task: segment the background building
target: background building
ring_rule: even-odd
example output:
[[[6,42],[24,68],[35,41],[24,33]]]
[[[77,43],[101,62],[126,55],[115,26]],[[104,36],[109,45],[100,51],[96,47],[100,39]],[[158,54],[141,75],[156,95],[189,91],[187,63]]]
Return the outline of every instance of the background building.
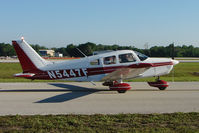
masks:
[[[55,51],[53,50],[39,50],[40,55],[43,56],[47,56],[54,57],[55,53]]]
[[[63,54],[58,52],[56,54],[55,52],[55,57],[63,57]]]

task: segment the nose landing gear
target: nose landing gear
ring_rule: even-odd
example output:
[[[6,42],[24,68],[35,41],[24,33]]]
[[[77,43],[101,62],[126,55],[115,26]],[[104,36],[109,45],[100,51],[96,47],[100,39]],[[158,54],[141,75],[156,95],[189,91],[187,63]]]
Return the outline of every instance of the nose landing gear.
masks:
[[[159,79],[159,76],[155,82],[148,82],[148,83],[150,86],[159,88],[161,90],[165,90],[169,85],[166,81],[162,80]]]

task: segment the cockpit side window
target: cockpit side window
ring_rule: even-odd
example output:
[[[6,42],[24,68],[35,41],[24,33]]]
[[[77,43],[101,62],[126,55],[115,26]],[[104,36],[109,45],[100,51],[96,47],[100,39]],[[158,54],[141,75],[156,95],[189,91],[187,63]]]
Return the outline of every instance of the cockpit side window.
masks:
[[[143,61],[147,59],[149,57],[145,55],[136,51],[134,51],[140,60]]]
[[[119,57],[119,62],[122,63],[135,62],[136,60],[133,56],[133,54],[132,53],[129,53],[125,54],[120,54]]]
[[[99,59],[97,59],[92,61],[91,60],[90,65],[100,65],[100,63]]]
[[[109,56],[104,58],[104,63],[105,65],[116,64],[116,56]]]

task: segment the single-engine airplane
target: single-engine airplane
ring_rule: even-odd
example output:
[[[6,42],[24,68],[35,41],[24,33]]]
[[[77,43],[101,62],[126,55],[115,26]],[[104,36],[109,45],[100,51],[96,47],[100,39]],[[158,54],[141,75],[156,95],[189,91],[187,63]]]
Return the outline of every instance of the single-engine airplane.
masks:
[[[138,52],[130,50],[124,50],[112,51],[82,58],[73,60],[59,61],[48,61],[44,59],[22,38],[21,40],[13,41],[12,42],[23,70],[23,72],[13,75],[16,77],[21,77],[34,80],[34,79],[55,80],[61,80],[84,81],[89,81],[93,83],[95,81],[104,81],[103,86],[109,86],[110,90],[114,90],[120,93],[124,93],[132,87],[127,83],[123,83],[123,79],[141,78],[146,77],[158,77],[155,82],[148,82],[150,86],[159,88],[161,90],[165,90],[168,85],[166,81],[159,79],[159,76],[167,74],[172,70],[173,66],[179,63],[179,61],[168,58],[150,58]]]

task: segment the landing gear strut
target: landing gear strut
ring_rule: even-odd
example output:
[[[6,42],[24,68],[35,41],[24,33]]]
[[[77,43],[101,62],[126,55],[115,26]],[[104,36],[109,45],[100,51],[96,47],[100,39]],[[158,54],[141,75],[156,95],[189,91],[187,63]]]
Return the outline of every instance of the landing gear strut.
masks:
[[[119,81],[114,81],[104,82],[103,85],[105,86],[109,86],[110,90],[115,90],[119,92],[117,93],[124,93],[128,90],[132,88],[131,87],[128,83],[123,83],[122,80],[117,80]]]
[[[169,85],[166,81],[162,80],[161,81],[159,75],[157,79],[155,82],[148,82],[148,83],[150,86],[159,88],[159,90],[165,90]]]

